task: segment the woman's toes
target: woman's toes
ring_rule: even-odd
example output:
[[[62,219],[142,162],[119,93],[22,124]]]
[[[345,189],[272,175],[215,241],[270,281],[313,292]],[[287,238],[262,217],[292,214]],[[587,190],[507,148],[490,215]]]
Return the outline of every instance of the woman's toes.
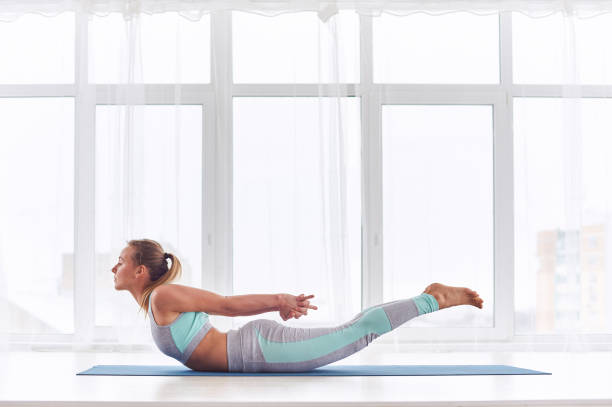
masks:
[[[479,294],[475,291],[471,290],[470,294],[469,292],[470,297],[472,297],[472,299],[480,299]]]

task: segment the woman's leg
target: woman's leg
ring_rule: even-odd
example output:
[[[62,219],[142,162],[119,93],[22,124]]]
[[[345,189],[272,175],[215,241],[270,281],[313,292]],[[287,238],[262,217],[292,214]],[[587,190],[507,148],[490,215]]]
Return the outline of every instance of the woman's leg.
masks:
[[[284,326],[272,320],[262,319],[251,321],[238,329],[228,332],[228,362],[230,371],[255,372],[284,372],[307,371],[337,361],[357,352],[369,344],[374,339],[398,327],[407,321],[419,315],[439,310],[439,304],[433,295],[424,293],[416,297],[389,302],[371,307],[361,312],[350,321],[335,327],[311,328],[300,328]]]

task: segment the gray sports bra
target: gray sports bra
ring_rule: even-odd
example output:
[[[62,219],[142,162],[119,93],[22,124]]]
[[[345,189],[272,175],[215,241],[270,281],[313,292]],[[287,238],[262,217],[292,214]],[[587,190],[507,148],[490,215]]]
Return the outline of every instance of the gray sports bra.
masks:
[[[151,304],[151,299],[149,296],[148,316],[149,314],[152,335],[155,342],[160,351],[184,364],[212,326],[209,321],[209,315],[204,312],[183,312],[171,323],[167,325],[158,325],[154,319]]]

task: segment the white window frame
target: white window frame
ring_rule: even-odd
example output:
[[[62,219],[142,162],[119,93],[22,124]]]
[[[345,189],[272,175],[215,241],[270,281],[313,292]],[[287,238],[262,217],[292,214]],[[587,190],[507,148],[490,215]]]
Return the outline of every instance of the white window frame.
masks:
[[[513,295],[512,264],[511,258],[504,258],[503,253],[512,253],[512,226],[503,222],[508,219],[512,219],[512,144],[511,135],[504,131],[504,107],[506,98],[502,91],[483,84],[481,91],[474,90],[474,86],[458,86],[439,92],[431,90],[431,86],[406,86],[403,91],[391,91],[382,93],[384,97],[378,105],[380,110],[373,113],[376,117],[381,117],[383,105],[487,105],[492,106],[493,140],[493,190],[493,211],[494,267],[492,271],[494,282],[494,292],[493,327],[411,327],[399,328],[398,339],[385,336],[376,339],[382,343],[396,341],[410,343],[421,341],[429,342],[435,337],[446,342],[459,341],[472,341],[475,336],[480,340],[510,340],[513,330],[513,311],[511,305]],[[382,214],[379,210],[375,219],[368,219],[376,225],[375,229],[382,230]],[[370,135],[381,141],[382,130],[379,124],[376,135]],[[376,171],[377,183],[382,185],[382,171]],[[382,168],[382,161],[376,159],[375,168]],[[385,265],[379,264],[376,270],[382,270]],[[379,158],[383,155],[378,152],[373,156]],[[381,297],[373,303],[383,303]],[[493,305],[493,301],[489,300],[489,307]]]
[[[401,327],[395,336],[381,336],[376,342],[410,344],[417,343],[446,342],[446,347],[453,348],[452,342],[472,342],[475,337],[484,341],[512,341],[514,329],[513,228],[513,164],[511,118],[508,94],[504,87],[513,76],[505,68],[511,67],[511,55],[506,54],[511,47],[511,28],[507,25],[510,15],[500,16],[500,84],[488,85],[473,85],[383,84],[373,83],[372,60],[373,52],[372,17],[360,16],[361,71],[362,123],[362,143],[363,171],[362,184],[364,200],[363,233],[363,308],[383,302],[382,189],[382,105],[489,105],[493,106],[494,226],[494,290],[495,302],[493,327],[462,328],[444,327]]]
[[[202,105],[203,133],[202,154],[203,166],[202,189],[202,280],[204,287],[226,295],[233,294],[232,211],[232,101],[235,96],[321,96],[345,96],[361,98],[362,170],[362,309],[383,302],[381,115],[383,104],[481,104],[494,106],[494,280],[495,304],[493,328],[400,328],[396,337],[382,336],[376,342],[431,344],[437,349],[460,350],[470,341],[490,341],[491,351],[507,344],[534,350],[534,345],[550,348],[551,344],[565,350],[565,335],[514,335],[514,250],[512,102],[516,96],[540,96],[561,97],[564,87],[557,85],[516,85],[512,83],[512,41],[511,12],[500,12],[500,83],[491,85],[411,85],[375,84],[372,80],[372,17],[360,16],[360,82],[322,87],[318,84],[233,84],[231,11],[211,12],[211,47],[218,50],[211,64],[211,84],[182,85],[178,103]],[[0,97],[75,97],[75,177],[74,268],[75,334],[53,335],[10,334],[11,344],[65,344],[72,346],[82,343],[108,344],[113,341],[111,328],[95,327],[95,297],[94,276],[86,270],[95,270],[94,226],[95,156],[95,107],[109,100],[117,101],[113,95],[126,85],[88,85],[86,57],[81,51],[81,43],[87,43],[87,16],[79,9],[75,14],[75,85],[0,85]],[[145,93],[145,100],[130,102],[174,105],[174,85],[140,84]],[[612,86],[576,86],[581,97],[610,97]],[[597,344],[600,350],[612,350],[612,335],[580,335],[584,343]],[[216,322],[222,330],[230,329],[228,319]]]

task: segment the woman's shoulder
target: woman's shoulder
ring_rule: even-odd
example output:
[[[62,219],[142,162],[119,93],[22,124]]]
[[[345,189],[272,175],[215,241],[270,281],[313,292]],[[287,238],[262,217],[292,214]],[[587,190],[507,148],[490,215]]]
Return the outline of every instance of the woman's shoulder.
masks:
[[[166,283],[161,285],[154,288],[150,293],[149,300],[153,306],[153,303],[156,307],[161,309],[160,305],[164,301],[159,301],[161,296],[164,296],[169,294],[172,295],[172,294],[177,295],[177,293],[182,293],[184,288],[189,288],[189,286],[182,285],[173,283]]]
[[[163,294],[164,293],[169,291],[167,290],[173,290],[177,287],[173,287],[176,285],[171,283],[170,283],[166,283],[153,288],[152,290],[149,297],[152,302],[159,294]]]
[[[170,310],[163,306],[163,302],[159,302],[159,297],[155,297],[160,293],[167,289],[164,287],[172,284],[163,284],[163,285],[156,287],[151,291],[149,299],[149,308],[153,311],[157,321],[156,321],[158,325],[162,326],[166,326],[173,322],[181,314],[182,313]]]
[[[180,312],[204,312],[208,314],[221,315],[228,315],[227,306],[227,297],[206,290],[185,285],[175,284],[164,284],[155,288],[152,293],[153,303],[158,308],[166,308],[173,311]]]

